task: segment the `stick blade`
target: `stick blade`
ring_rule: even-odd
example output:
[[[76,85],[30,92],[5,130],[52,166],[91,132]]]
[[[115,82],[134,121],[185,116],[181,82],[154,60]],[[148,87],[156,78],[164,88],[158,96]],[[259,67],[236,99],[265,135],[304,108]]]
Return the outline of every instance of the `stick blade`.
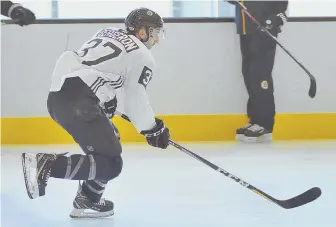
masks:
[[[310,81],[312,82],[310,83],[309,96],[312,98],[314,98],[316,94],[316,80],[313,78],[312,77]]]
[[[286,209],[290,209],[298,207],[304,205],[313,201],[320,197],[322,193],[321,189],[317,187],[314,187],[303,193],[293,198],[287,200],[283,200],[279,201],[279,205],[284,208]]]

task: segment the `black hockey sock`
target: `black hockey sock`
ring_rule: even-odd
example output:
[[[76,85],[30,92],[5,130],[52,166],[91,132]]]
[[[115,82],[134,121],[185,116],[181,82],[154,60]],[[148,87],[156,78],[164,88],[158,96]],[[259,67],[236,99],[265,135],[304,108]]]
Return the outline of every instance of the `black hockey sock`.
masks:
[[[106,181],[88,180],[86,181],[84,181],[82,185],[82,190],[85,195],[92,201],[95,202],[99,202],[100,198],[101,198],[103,193],[104,193],[107,182]]]
[[[68,157],[66,156],[61,156],[56,159],[52,166],[51,171],[51,177],[58,178],[74,180],[80,180],[95,179],[96,175],[96,162],[93,156],[94,155],[85,155],[75,154]]]
[[[83,155],[77,154],[69,156],[59,156],[52,165],[51,170],[51,177],[56,178],[75,180],[98,180],[103,182],[106,181],[106,182],[118,176],[122,169],[123,162],[120,156],[112,157],[96,154]]]

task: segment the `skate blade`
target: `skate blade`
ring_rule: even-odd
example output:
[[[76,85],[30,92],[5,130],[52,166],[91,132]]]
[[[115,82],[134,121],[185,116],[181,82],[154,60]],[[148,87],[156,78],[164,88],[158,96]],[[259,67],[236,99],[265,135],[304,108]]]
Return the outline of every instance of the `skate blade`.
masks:
[[[242,141],[243,142],[245,138],[244,134],[237,134],[236,137],[237,142],[238,141]]]
[[[76,219],[94,218],[100,218],[109,217],[114,215],[114,210],[109,211],[105,212],[92,212],[88,211],[86,212],[87,209],[78,209],[74,208],[70,214],[70,217]]]
[[[39,191],[38,184],[36,178],[33,178],[32,180],[31,172],[31,168],[37,168],[37,164],[35,156],[30,154],[24,153],[23,153],[21,157],[22,162],[22,166],[25,184],[27,193],[30,199],[34,199],[39,196]]]
[[[256,137],[246,137],[246,135],[243,141],[249,143],[256,143],[271,142],[272,140],[272,134],[270,133],[268,134],[266,134],[262,136]]]

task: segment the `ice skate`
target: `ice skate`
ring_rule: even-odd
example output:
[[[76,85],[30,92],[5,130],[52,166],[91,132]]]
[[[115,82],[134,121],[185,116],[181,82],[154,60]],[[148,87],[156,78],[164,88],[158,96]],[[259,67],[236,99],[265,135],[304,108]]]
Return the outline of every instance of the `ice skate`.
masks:
[[[240,141],[244,141],[245,136],[244,134],[247,129],[253,125],[249,123],[247,124],[246,125],[242,127],[237,129],[236,132],[236,140]]]
[[[114,205],[112,201],[106,200],[102,197],[98,202],[94,202],[88,198],[82,190],[82,188],[80,184],[78,189],[77,194],[73,202],[73,209],[69,216],[72,218],[95,218],[108,217],[114,215]]]
[[[246,130],[244,134],[244,141],[247,142],[268,142],[272,140],[272,132],[268,130],[263,127],[256,124],[255,124],[246,129]]]
[[[51,173],[51,165],[57,158],[60,154],[49,154],[39,153],[35,154],[23,153],[21,157],[22,161],[22,165],[24,178],[27,192],[29,198],[33,199],[37,197],[45,195],[45,188]]]

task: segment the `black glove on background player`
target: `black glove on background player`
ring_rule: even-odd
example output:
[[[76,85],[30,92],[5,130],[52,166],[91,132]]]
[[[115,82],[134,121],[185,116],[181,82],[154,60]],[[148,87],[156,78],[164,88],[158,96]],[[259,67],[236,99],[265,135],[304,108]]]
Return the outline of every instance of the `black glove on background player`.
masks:
[[[153,129],[141,131],[141,135],[142,133],[146,138],[147,141],[149,145],[163,149],[165,149],[168,147],[169,143],[170,136],[169,129],[164,125],[163,121],[155,117],[156,125]]]
[[[117,100],[116,95],[114,98],[106,102],[101,104],[101,106],[103,110],[107,117],[111,119],[115,114],[115,113],[117,106]]]
[[[9,13],[9,17],[14,21],[14,23],[19,25],[22,26],[28,25],[33,23],[36,19],[35,14],[30,10],[21,6],[22,5],[16,4],[12,6],[12,8]]]
[[[287,21],[287,17],[285,13],[280,13],[275,15],[270,17],[270,18],[265,21],[265,28],[269,30],[277,29],[279,33],[280,31],[281,33],[281,28]]]

